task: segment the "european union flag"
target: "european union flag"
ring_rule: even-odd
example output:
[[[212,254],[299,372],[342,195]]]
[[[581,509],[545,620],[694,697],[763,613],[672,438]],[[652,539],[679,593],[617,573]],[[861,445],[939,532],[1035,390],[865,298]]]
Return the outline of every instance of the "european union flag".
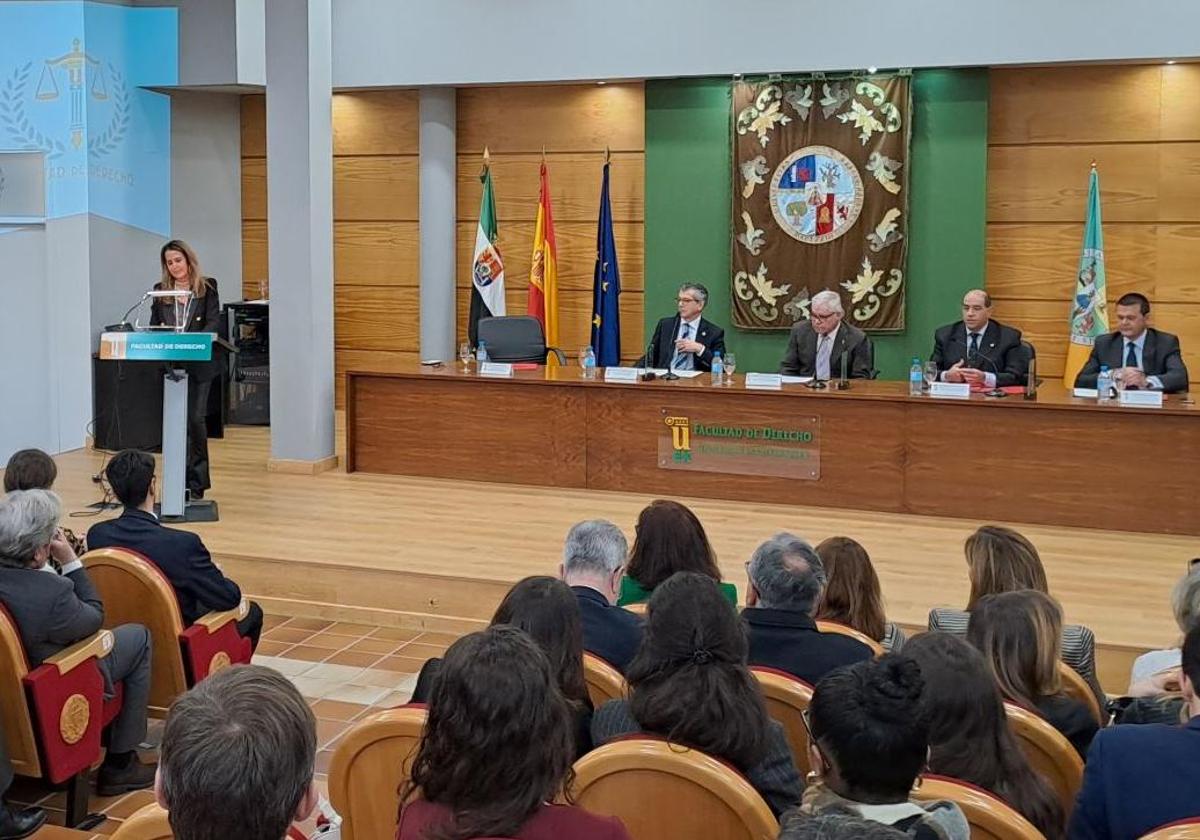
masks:
[[[597,255],[594,271],[593,310],[591,336],[591,344],[596,356],[596,364],[600,367],[620,366],[620,323],[619,306],[620,284],[609,191],[609,176],[610,164],[606,161],[603,171],[603,178],[597,235]]]

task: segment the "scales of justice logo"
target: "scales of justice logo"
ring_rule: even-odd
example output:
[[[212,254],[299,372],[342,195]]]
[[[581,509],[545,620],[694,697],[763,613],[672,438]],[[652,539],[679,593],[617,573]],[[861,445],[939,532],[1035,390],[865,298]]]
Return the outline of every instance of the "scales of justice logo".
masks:
[[[80,39],[75,38],[70,51],[59,56],[44,59],[34,82],[35,63],[31,61],[15,67],[0,86],[0,124],[13,141],[43,152],[51,159],[85,148],[91,157],[102,157],[116,150],[129,130],[131,118],[129,93],[124,76],[112,62],[103,62],[83,50]],[[87,137],[86,116],[89,101],[110,107],[109,119],[104,130]],[[64,98],[69,101],[69,123],[62,126],[60,110],[45,107]]]

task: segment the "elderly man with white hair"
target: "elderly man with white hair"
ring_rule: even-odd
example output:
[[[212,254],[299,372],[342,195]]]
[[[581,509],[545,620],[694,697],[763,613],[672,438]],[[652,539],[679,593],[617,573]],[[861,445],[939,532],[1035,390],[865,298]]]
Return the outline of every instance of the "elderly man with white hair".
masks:
[[[636,653],[643,635],[643,623],[640,617],[616,604],[628,552],[627,540],[619,527],[607,520],[597,519],[579,522],[570,529],[565,542],[560,576],[571,588],[578,599],[582,624],[584,649],[605,660],[623,673]]]
[[[13,617],[32,668],[49,657],[99,631],[104,623],[104,606],[87,573],[59,527],[61,503],[57,495],[44,489],[11,492],[0,501],[0,601]],[[151,672],[151,642],[148,630],[138,623],[113,627],[114,646],[109,655],[100,661],[107,696],[112,696],[116,682],[124,685],[122,708],[108,728],[108,748],[97,778],[97,793],[106,797],[153,786],[155,767],[140,763],[136,747],[145,740]],[[47,565],[52,556],[61,572]]]
[[[804,376],[824,381],[840,377],[842,356],[846,356],[846,369],[848,378],[873,378],[873,350],[869,339],[863,331],[843,321],[844,309],[839,294],[830,290],[824,290],[813,296],[810,302],[810,320],[797,323],[790,332],[787,350],[779,370],[783,375]]]

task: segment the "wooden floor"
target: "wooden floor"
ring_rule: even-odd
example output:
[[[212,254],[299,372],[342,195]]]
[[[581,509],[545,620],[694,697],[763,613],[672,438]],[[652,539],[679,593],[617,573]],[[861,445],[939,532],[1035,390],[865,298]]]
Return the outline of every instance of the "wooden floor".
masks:
[[[615,521],[631,540],[637,513],[652,497],[635,494],[561,490],[333,471],[313,477],[267,472],[269,434],[266,428],[232,427],[224,441],[211,441],[215,498],[220,502],[221,522],[193,526],[229,574],[278,613],[462,631],[488,618],[508,585],[527,574],[555,574],[566,530],[577,520],[598,517]],[[859,540],[869,551],[881,577],[890,619],[921,626],[931,606],[964,604],[968,590],[961,544],[978,523],[990,521],[984,509],[976,521],[682,498],[697,512],[717,552],[724,574],[744,591],[744,563],[758,542],[778,531],[788,530],[814,542],[839,533]],[[1052,592],[1064,605],[1067,620],[1092,626],[1102,646],[1133,649],[1165,646],[1178,642],[1168,603],[1170,590],[1200,546],[1197,538],[1019,525],[1038,547],[1046,564]],[[104,466],[105,453],[80,450],[60,455],[58,489],[72,515],[68,526],[83,531],[97,518],[78,515],[102,493],[90,478]]]

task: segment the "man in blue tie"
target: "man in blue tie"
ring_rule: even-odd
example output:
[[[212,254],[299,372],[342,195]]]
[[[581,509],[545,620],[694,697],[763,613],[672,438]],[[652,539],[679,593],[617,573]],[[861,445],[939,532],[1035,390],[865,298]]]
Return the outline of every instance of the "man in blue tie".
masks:
[[[703,284],[689,282],[680,286],[677,295],[677,315],[664,318],[658,322],[644,359],[645,366],[685,370],[710,371],[714,354],[725,354],[724,332],[722,328],[702,317],[709,293]]]
[[[1145,295],[1135,292],[1125,294],[1117,301],[1116,310],[1117,331],[1096,339],[1090,356],[1075,380],[1075,387],[1095,389],[1100,367],[1105,364],[1128,388],[1158,390],[1170,393],[1188,390],[1188,371],[1183,361],[1178,336],[1149,327],[1150,302]]]

